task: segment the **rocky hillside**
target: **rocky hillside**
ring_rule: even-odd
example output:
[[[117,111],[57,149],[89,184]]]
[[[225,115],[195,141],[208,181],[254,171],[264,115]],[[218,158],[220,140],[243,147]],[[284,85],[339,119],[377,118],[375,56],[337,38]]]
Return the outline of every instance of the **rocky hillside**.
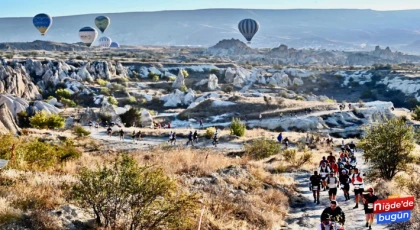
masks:
[[[90,50],[86,46],[81,43],[75,44],[61,43],[57,42],[47,41],[35,40],[37,41],[29,42],[12,42],[0,43],[0,50],[34,50],[55,51],[81,51]]]

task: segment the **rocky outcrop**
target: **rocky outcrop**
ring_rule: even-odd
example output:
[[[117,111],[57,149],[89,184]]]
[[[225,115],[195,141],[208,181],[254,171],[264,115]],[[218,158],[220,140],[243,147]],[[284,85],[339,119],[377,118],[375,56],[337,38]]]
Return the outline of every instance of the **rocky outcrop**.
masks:
[[[246,44],[241,41],[237,39],[233,39],[227,40],[223,40],[219,42],[214,46],[205,51],[206,54],[217,56],[239,55],[250,54],[254,54],[258,51],[252,49],[246,45]]]
[[[99,113],[100,115],[109,116],[111,117],[111,121],[122,125],[122,123],[121,119],[117,113],[116,112],[113,106],[108,104],[109,105],[103,105],[100,110]]]
[[[144,108],[141,112],[141,126],[144,128],[153,128],[153,119],[149,111],[145,109]]]
[[[37,88],[30,79],[30,78],[26,72],[25,68],[20,64],[16,64],[14,68],[10,66],[0,66],[0,93],[12,94],[25,99],[35,99],[40,97],[40,95]]]
[[[96,122],[98,118],[97,114],[94,112],[92,108],[86,108],[85,111],[80,114],[80,124],[84,126],[88,125],[89,122]]]
[[[180,69],[176,79],[175,80],[172,85],[172,88],[177,89],[179,89],[183,87],[184,85],[185,87],[185,79],[182,69]]]
[[[190,89],[185,93],[177,89],[171,94],[165,95],[160,98],[160,100],[165,102],[164,105],[164,107],[176,107],[184,105],[190,105],[195,99],[195,92],[191,89]]]
[[[224,79],[226,83],[233,83],[236,73],[237,72],[232,69],[233,68],[228,67],[226,70]]]
[[[287,87],[293,84],[291,80],[287,74],[277,73],[276,73],[271,77],[269,78],[268,83],[275,86],[283,87]]]
[[[12,133],[16,135],[17,134],[20,132],[20,129],[16,123],[14,117],[6,105],[7,104],[0,104],[0,133],[3,134]]]
[[[208,90],[213,91],[218,89],[219,87],[218,83],[218,79],[216,75],[212,74],[210,74],[210,77],[209,75],[207,86]]]

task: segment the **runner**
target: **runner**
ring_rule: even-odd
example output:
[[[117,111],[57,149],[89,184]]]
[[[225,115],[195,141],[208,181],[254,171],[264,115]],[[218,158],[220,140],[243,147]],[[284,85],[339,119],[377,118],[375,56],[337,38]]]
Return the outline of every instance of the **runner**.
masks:
[[[310,189],[313,193],[314,201],[314,203],[320,204],[319,198],[321,185],[321,178],[317,171],[314,171],[314,173],[310,178]]]
[[[99,128],[99,124],[100,123],[96,122],[95,125],[96,130],[100,129]]]
[[[338,223],[343,226],[345,225],[345,214],[339,206],[338,207],[337,201],[333,200],[330,203],[330,207],[327,208],[322,212],[321,217],[327,215],[331,218],[331,221]],[[322,222],[322,219],[321,220]]]
[[[340,176],[341,174],[343,169],[345,169],[344,165],[345,167],[345,165],[341,160],[341,158],[339,158],[337,164]]]
[[[329,189],[329,191],[328,192],[330,201],[335,200],[336,200],[337,188],[337,186],[339,182],[337,178],[338,177],[335,177],[333,172],[330,172],[329,176],[327,180],[327,185]]]
[[[193,133],[191,130],[188,136],[188,140],[186,144],[188,147],[189,143],[193,144],[191,145],[194,146],[193,137]]]
[[[322,163],[328,164],[327,163],[329,162],[327,161],[325,156],[323,156],[321,162],[320,160],[319,167],[323,166],[322,165]]]
[[[349,147],[353,153],[357,151],[356,146],[352,140],[351,143],[350,142]]]
[[[352,209],[358,209],[359,199],[362,195],[364,190],[363,175],[360,174],[358,168],[356,168],[354,169],[354,173],[352,176],[351,180],[354,187],[355,199],[356,204],[354,208]]]
[[[283,141],[285,146],[285,149],[288,149],[289,144],[289,140],[287,136]]]
[[[341,171],[341,175],[339,177],[340,187],[343,191],[344,195],[346,201],[350,200],[349,192],[350,186],[350,178],[346,169],[342,169]]]
[[[326,191],[327,181],[326,182],[327,177],[331,170],[330,169],[326,164],[324,161],[321,165],[320,170],[320,175],[321,177],[323,190]]]
[[[193,135],[193,139],[197,144],[198,142],[198,134],[196,129]]]
[[[218,133],[217,131],[214,133],[213,140],[212,144],[216,147],[217,147],[218,141],[218,135],[217,137]]]
[[[355,156],[353,155],[352,155],[349,160],[352,167],[355,168],[356,168],[357,162],[357,160]]]
[[[112,128],[110,127],[108,127],[107,132],[108,136],[111,137],[112,135]]]
[[[200,128],[203,128],[203,121],[204,120],[200,119]]]
[[[325,216],[321,216],[321,222],[319,226],[318,225],[318,230],[344,230],[344,227],[340,227],[337,223],[333,222],[330,220],[330,216],[327,214],[323,215]]]
[[[135,130],[133,130],[132,135],[133,142],[135,142],[136,138],[136,134]]]
[[[374,190],[373,188],[369,188],[368,190],[368,194],[363,196],[363,200],[365,213],[366,217],[366,227],[369,227],[370,230],[373,228],[371,227],[374,220],[374,202],[378,200],[378,198],[375,194],[374,196]]]
[[[262,114],[260,112],[259,117],[260,123],[262,120]]]
[[[169,135],[168,143],[169,142],[173,143],[171,142],[172,140],[173,134],[172,130]]]
[[[124,132],[122,128],[119,132],[120,141],[121,140],[125,141],[124,140]]]
[[[91,121],[88,122],[89,129],[91,129],[92,128],[93,122]]]
[[[136,137],[137,135],[138,140],[141,141],[142,139],[142,135],[141,131],[138,131]]]
[[[335,161],[331,162],[330,167],[334,175],[334,176],[338,176],[339,172],[338,164],[334,163],[336,162]]]
[[[281,143],[282,141],[282,133],[279,133],[279,135],[277,137],[278,142]]]
[[[171,141],[171,146],[172,144],[176,145],[176,132],[173,132],[171,138],[170,143]]]
[[[332,163],[334,161],[335,163],[336,160],[335,155],[334,157],[332,152],[330,152],[330,154],[327,158],[328,163]]]

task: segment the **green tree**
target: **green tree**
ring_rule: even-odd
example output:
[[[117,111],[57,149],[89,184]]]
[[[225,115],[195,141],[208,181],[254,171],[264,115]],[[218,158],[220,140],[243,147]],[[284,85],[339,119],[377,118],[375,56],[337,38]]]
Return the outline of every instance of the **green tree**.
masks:
[[[411,154],[414,148],[414,133],[411,126],[407,125],[402,119],[390,119],[385,123],[374,126],[366,131],[366,135],[359,144],[359,146],[363,151],[364,158],[370,165],[367,176],[371,179],[381,178],[387,180],[391,180],[397,173],[406,171],[409,169],[409,165],[415,161],[415,157]]]
[[[420,106],[416,106],[411,115],[412,119],[417,120],[415,121],[420,121]]]
[[[165,175],[163,170],[159,168],[139,167],[137,162],[131,157],[124,155],[122,157],[118,156],[110,166],[98,166],[96,170],[82,169],[79,175],[80,182],[73,186],[71,192],[73,199],[82,207],[92,209],[95,216],[96,222],[99,226],[115,229],[123,227],[122,224],[129,229],[188,229],[192,223],[194,215],[197,210],[197,196],[183,193],[170,178]]]
[[[65,119],[59,115],[57,114],[47,114],[46,112],[42,111],[38,113],[37,113],[32,117],[29,119],[32,127],[40,129],[46,129],[63,128],[65,124]]]
[[[131,127],[135,125],[140,123],[141,115],[139,110],[135,108],[131,108],[126,112],[125,113],[120,115],[121,120],[126,127]]]
[[[115,97],[109,96],[108,98],[108,102],[112,105],[118,105],[118,102]]]
[[[245,135],[246,127],[247,126],[243,123],[241,121],[239,118],[233,118],[230,127],[231,135],[235,135],[241,137]]]
[[[66,99],[70,99],[71,95],[70,91],[66,89],[57,89],[55,93],[58,99],[60,100],[64,98]]]

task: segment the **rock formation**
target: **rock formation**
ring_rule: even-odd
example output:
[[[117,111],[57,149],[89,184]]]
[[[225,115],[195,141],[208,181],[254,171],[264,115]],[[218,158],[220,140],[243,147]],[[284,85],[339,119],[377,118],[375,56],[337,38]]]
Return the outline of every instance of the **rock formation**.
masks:
[[[181,87],[185,86],[185,79],[182,69],[180,69],[176,79],[175,80],[172,85],[172,88],[176,89],[180,89]]]
[[[8,108],[5,104],[0,104],[0,133],[3,134],[12,133],[16,135],[17,134],[20,132],[20,129],[16,123],[14,117],[11,113]]]
[[[149,111],[145,109],[144,108],[141,112],[141,126],[144,128],[153,128],[153,119]]]
[[[0,66],[0,93],[5,93],[15,95],[22,98],[27,99],[35,99],[40,97],[40,95],[37,88],[30,79],[26,72],[25,68],[19,64],[16,64],[14,68],[10,66]]]
[[[211,73],[208,79],[207,86],[208,90],[213,91],[219,88],[218,81],[218,79],[216,75],[212,74]]]

